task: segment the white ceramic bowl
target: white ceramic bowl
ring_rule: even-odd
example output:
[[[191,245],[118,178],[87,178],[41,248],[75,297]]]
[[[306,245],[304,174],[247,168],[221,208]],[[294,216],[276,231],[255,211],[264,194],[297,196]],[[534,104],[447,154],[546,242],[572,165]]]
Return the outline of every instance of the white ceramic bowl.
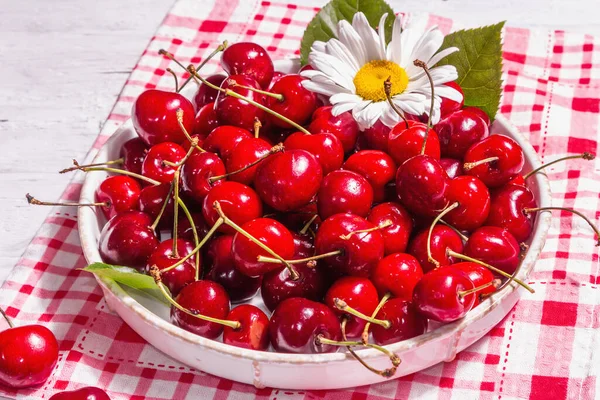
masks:
[[[200,370],[225,378],[262,387],[294,389],[332,389],[359,386],[380,382],[386,379],[367,371],[346,352],[302,355],[252,351],[235,347],[198,336],[173,325],[169,321],[169,310],[165,305],[123,288],[111,280],[98,279],[109,307],[146,340],[160,350],[173,358]],[[478,340],[503,319],[514,306],[524,290],[513,283],[484,301],[460,320],[440,327],[415,338],[387,346],[392,351],[398,354],[402,360],[394,378],[406,375],[424,369],[440,362],[452,360],[455,355]],[[98,240],[102,227],[106,221],[101,213],[92,208],[81,207],[78,214],[80,239],[86,260],[90,263],[102,261],[98,249]],[[549,213],[541,213],[537,217],[529,249],[516,276],[522,280],[527,279],[543,247],[549,226]],[[502,116],[498,116],[492,127],[492,132],[507,135],[516,140],[523,149],[526,161],[524,171],[531,170],[540,164],[538,156],[526,138],[516,131]],[[129,119],[117,131],[99,151],[93,162],[101,162],[118,158],[121,145],[127,140],[137,136]],[[547,177],[540,173],[529,179],[529,185],[540,207],[550,206],[551,200]],[[100,172],[87,173],[81,193],[81,202],[94,201],[94,192],[106,175]],[[360,356],[376,368],[389,368],[389,359],[377,351],[369,349],[359,350]],[[298,65],[293,61],[281,61],[276,63],[276,69],[283,72],[297,71]],[[188,84],[186,96],[191,97],[195,88]]]

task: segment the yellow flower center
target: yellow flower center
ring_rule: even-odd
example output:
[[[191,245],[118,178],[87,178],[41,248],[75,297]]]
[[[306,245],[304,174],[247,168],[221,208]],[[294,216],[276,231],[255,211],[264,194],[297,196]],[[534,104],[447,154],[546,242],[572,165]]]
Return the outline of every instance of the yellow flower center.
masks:
[[[391,90],[390,95],[393,96],[402,93],[406,88],[408,84],[408,76],[405,70],[397,64],[390,61],[380,60],[376,60],[368,62],[360,68],[353,80],[356,90],[356,94],[367,100],[377,101],[384,101],[387,99],[384,88],[384,83],[389,77],[391,82]]]

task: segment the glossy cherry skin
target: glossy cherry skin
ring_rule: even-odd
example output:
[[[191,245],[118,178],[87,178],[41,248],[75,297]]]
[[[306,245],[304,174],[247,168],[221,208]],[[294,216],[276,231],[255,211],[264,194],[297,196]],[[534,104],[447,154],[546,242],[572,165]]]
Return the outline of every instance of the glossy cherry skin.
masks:
[[[216,153],[222,160],[227,160],[228,156],[239,143],[244,140],[253,137],[248,130],[233,126],[223,125],[214,129],[206,138],[203,143],[204,149],[208,152]]]
[[[257,118],[260,122],[265,122],[265,112],[261,109],[247,102],[221,92],[218,96],[215,102],[215,108],[218,119],[222,125],[233,125],[251,131]],[[239,94],[262,105],[266,105],[266,100],[264,95],[243,87],[250,87],[256,89],[260,89],[259,84],[252,78],[240,75],[232,75],[222,83],[221,88],[225,90],[230,90]]]
[[[265,351],[269,348],[269,319],[265,313],[257,307],[249,304],[242,304],[232,309],[226,319],[240,322],[241,326],[236,329],[225,326],[223,332],[223,343],[238,347],[254,350]]]
[[[367,180],[362,176],[356,172],[344,170],[338,170],[330,173],[323,179],[322,183],[317,195],[317,205],[320,218],[323,220],[335,214],[342,213],[351,213],[365,218],[369,214],[373,201],[373,189]]]
[[[215,101],[219,92],[215,89],[210,87],[203,83],[202,82],[199,86],[197,91],[193,98],[193,102],[197,110],[200,110],[204,106]],[[223,74],[212,74],[204,79],[216,86],[220,87],[223,82],[227,77]]]
[[[471,146],[465,154],[463,162],[468,163],[474,162],[492,157],[498,157],[497,161],[485,163],[464,171],[469,175],[476,176],[486,184],[489,188],[493,188],[501,186],[507,183],[521,173],[524,163],[524,155],[520,146],[512,139],[503,135],[496,134],[488,137]]]
[[[309,126],[308,130],[313,134],[326,132],[331,133],[337,137],[342,144],[345,153],[351,152],[354,148],[359,134],[359,128],[351,113],[349,112],[345,112],[337,116],[333,116],[331,112],[332,108],[331,106],[325,106],[317,109],[313,115],[313,119]]]
[[[448,205],[446,195],[450,182],[446,173],[437,160],[429,156],[423,155],[418,155],[408,160],[399,167],[396,177],[396,190],[402,204],[410,211],[420,216],[427,216],[431,217],[435,216]]]
[[[477,114],[468,110],[459,110],[449,115],[438,123],[435,127],[440,143],[441,152],[442,156],[451,158],[462,159],[469,148],[474,144],[489,136],[488,126],[481,117]]]
[[[172,251],[173,245],[173,239],[169,239],[160,243],[148,259],[145,272],[148,273],[154,264],[161,270],[165,269],[176,263],[193,251],[194,247],[193,243],[182,239],[177,239],[177,250],[180,257],[175,257]],[[196,253],[182,264],[174,269],[160,274],[163,282],[173,296],[176,296],[184,286],[194,281],[195,277],[195,261],[196,257],[201,257],[200,253]]]
[[[188,132],[192,132],[195,114],[194,107],[190,101],[180,94],[173,92],[169,92],[158,90],[146,90],[138,96],[133,105],[132,112],[132,120],[134,128],[141,139],[149,146],[153,146],[160,143],[167,142],[172,142],[179,143],[186,139],[179,125],[176,114],[178,109],[183,110],[183,124]]]
[[[442,167],[446,172],[449,178],[452,179],[465,174],[462,168],[462,163],[460,160],[449,158],[442,158],[438,161]]]
[[[244,140],[239,143],[235,147],[229,154],[225,162],[227,172],[230,173],[237,171],[251,164],[263,156],[269,153],[272,146],[266,141],[260,138],[251,137]],[[255,165],[241,172],[228,176],[229,180],[241,183],[246,185],[250,185],[253,183],[258,165]]]
[[[293,236],[287,228],[277,221],[269,218],[257,218],[242,225],[242,229],[260,241],[285,260],[291,259],[294,254],[294,243]],[[259,256],[272,257],[271,255],[244,236],[237,232],[234,236],[231,250],[233,254],[234,261],[237,269],[244,274],[251,277],[256,277],[264,274],[269,271],[279,268],[282,264],[261,262],[257,261]]]
[[[325,132],[308,135],[301,132],[294,132],[284,140],[284,147],[289,150],[298,149],[305,150],[315,156],[322,168],[324,175],[338,169],[342,166],[344,159],[344,152],[342,144],[336,136],[330,133]]]
[[[293,297],[300,297],[315,301],[321,301],[326,291],[326,279],[320,267],[309,267],[304,264],[293,264],[294,268],[299,275],[299,279],[295,280],[291,279],[289,270],[285,267],[280,267],[265,274],[263,278],[261,289],[261,295],[264,302],[268,309],[272,311],[285,299]]]
[[[491,271],[485,267],[473,262],[459,262],[451,266],[466,273],[471,281],[472,281],[475,287],[479,287],[491,282],[493,282],[495,277]],[[473,306],[473,308],[480,304],[482,297],[493,293],[497,290],[493,284],[475,292],[475,300]]]
[[[104,227],[101,232],[99,240],[99,251],[103,261],[110,264],[128,266],[139,269],[143,269],[148,259],[159,243],[156,234],[150,226],[153,222],[147,214],[137,211],[128,211],[111,218]]]
[[[168,161],[174,163],[181,161],[186,155],[186,151],[182,147],[175,143],[171,142],[165,142],[152,146],[147,153],[142,166],[142,174],[147,177],[158,181],[162,183],[168,183],[172,181],[175,173],[175,167],[164,164],[164,161]]]
[[[394,181],[397,169],[397,166],[393,159],[385,152],[376,150],[361,150],[350,156],[343,165],[343,169],[355,172],[364,177],[369,183],[373,190],[373,202],[382,202],[385,198],[385,186],[389,183]]]
[[[425,274],[417,284],[414,289],[413,302],[418,312],[425,317],[435,321],[447,323],[457,320],[465,316],[467,312],[472,309],[475,299],[475,294],[472,293],[462,296],[458,292],[474,289],[475,286],[466,273],[451,266],[438,268]]]
[[[194,238],[193,231],[189,219],[184,214],[182,217],[180,213],[180,215],[177,227],[178,238],[193,242]],[[206,235],[209,229],[201,213],[193,212],[191,215],[198,236],[200,240]]]
[[[324,220],[316,234],[315,243],[316,253],[320,254],[342,250],[341,254],[327,258],[326,263],[330,268],[342,274],[364,277],[370,276],[372,270],[383,256],[384,252],[384,242],[381,233],[377,230],[367,233],[352,234],[347,240],[341,237],[355,231],[374,228],[373,224],[358,216],[350,214],[336,214]]]
[[[171,185],[170,183],[161,183],[163,184],[146,186],[141,190],[138,201],[138,206],[139,210],[149,215],[153,220],[158,216],[169,193]],[[174,200],[172,196],[168,199],[168,203],[161,218],[159,226],[168,226],[173,222]]]
[[[284,96],[282,101],[272,97],[267,97],[267,107],[283,116],[300,125],[303,125],[309,121],[316,108],[317,102],[317,98],[315,93],[304,88],[302,84],[303,79],[300,75],[294,74],[283,75],[271,88],[270,92]],[[290,124],[269,113],[266,118],[274,126],[285,129],[289,129],[293,128]]]
[[[386,202],[373,207],[368,215],[367,220],[378,227],[391,221],[392,224],[380,230],[384,239],[385,255],[396,253],[401,253],[406,250],[413,227],[412,218],[406,209],[398,203],[390,202]]]
[[[338,341],[342,339],[340,324],[336,315],[330,308],[323,304],[302,298],[295,297],[287,299],[280,303],[273,313],[269,326],[269,334],[272,345],[277,352],[307,354],[337,352],[338,346],[319,343],[316,338],[320,335],[328,339]]]
[[[53,333],[46,327],[39,325],[27,325],[6,329],[0,333],[0,383],[9,387],[18,389],[42,385],[46,381],[52,372],[58,360],[58,343]]]
[[[111,400],[107,393],[103,390],[97,387],[88,386],[72,391],[68,391],[57,393],[51,396],[49,400]]]
[[[458,253],[462,253],[464,249],[464,245],[460,236],[450,228],[444,225],[438,224],[432,230],[430,249],[431,248],[432,257],[443,266],[452,264],[457,261],[454,258],[447,255],[447,249],[450,249]],[[424,271],[428,272],[436,268],[434,264],[428,261],[427,250],[427,241],[429,228],[425,228],[418,233],[411,241],[408,249],[408,253],[414,256],[419,262]]]
[[[190,156],[181,169],[181,188],[183,192],[197,202],[201,204],[208,193],[214,188],[222,184],[226,180],[220,179],[209,183],[209,178],[226,174],[226,170],[225,166],[219,157],[215,154],[207,151],[202,153],[195,152]]]
[[[511,184],[507,184],[494,191],[491,198],[490,212],[485,225],[495,226],[507,229],[519,243],[526,241],[532,233],[535,213],[524,213],[525,208],[534,208],[538,206],[532,191],[525,186]]]
[[[336,308],[335,303],[335,299],[337,298],[345,302],[351,307],[369,316],[374,312],[379,302],[377,290],[371,281],[366,278],[347,276],[339,279],[334,282],[325,295],[325,304],[331,308],[341,319],[347,319],[346,330],[347,337],[352,338],[360,337],[366,324],[366,321]]]
[[[466,244],[464,250],[464,254],[471,257],[491,265],[509,274],[513,274],[520,265],[520,248],[519,244],[514,237],[506,229],[492,226],[483,226],[473,232]]]
[[[175,301],[184,308],[198,314],[218,319],[225,319],[229,313],[230,309],[230,303],[228,295],[222,286],[217,283],[207,280],[199,280],[186,285],[175,298]],[[186,330],[210,339],[215,339],[222,333],[224,325],[203,320],[190,315],[172,306],[171,309],[171,321],[176,325]]]
[[[446,97],[442,97],[441,104],[440,108],[441,118],[444,118],[449,115],[463,108],[464,104],[464,94],[462,89],[456,82],[452,81],[445,84],[445,85],[454,89],[462,95],[462,99],[459,103]]]
[[[390,130],[388,138],[388,152],[395,162],[400,166],[409,159],[420,154],[425,136],[427,126],[422,123],[409,121],[409,126],[408,130],[405,123],[402,121],[395,126]],[[427,138],[427,142],[424,154],[438,160],[440,159],[440,145],[438,137],[434,130],[430,129]]]
[[[414,256],[404,253],[395,253],[385,257],[379,261],[372,273],[371,279],[377,290],[380,296],[382,296],[389,292],[396,298],[402,299],[410,301],[412,298],[414,288],[423,275],[423,271],[419,262]]]
[[[487,188],[483,182],[476,177],[466,176],[460,176],[451,180],[446,195],[449,204],[459,203],[458,207],[454,209],[444,216],[444,220],[459,230],[471,231],[483,225],[487,218],[490,210],[490,194]]]
[[[467,107],[465,107],[464,110],[474,113],[480,117],[486,124],[489,127],[491,123],[490,117],[489,116],[486,112],[481,109],[477,107],[471,106]]]
[[[262,162],[256,172],[254,183],[257,192],[264,203],[278,211],[286,212],[298,209],[308,204],[313,198],[319,189],[322,179],[322,169],[316,158],[307,151],[296,149],[277,153],[269,157]]]
[[[391,129],[392,128],[388,127],[379,120],[372,126],[373,127],[364,130],[362,135],[365,139],[366,144],[369,149],[378,150],[388,152],[388,137]]]
[[[386,345],[409,339],[421,335],[426,331],[427,325],[427,319],[420,315],[416,310],[411,301],[400,298],[392,298],[386,302],[376,316],[377,319],[386,320],[391,323],[391,327],[387,329],[381,326],[375,324],[371,324],[371,330],[375,343],[381,345]]]
[[[211,228],[220,217],[214,207],[214,203],[218,201],[224,214],[234,222],[240,226],[250,221],[262,216],[263,212],[262,202],[254,190],[247,186],[237,182],[226,181],[210,190],[203,202],[202,211],[205,220]],[[219,226],[219,231],[231,234],[235,233],[234,229],[228,225],[223,225]]]
[[[95,192],[95,201],[108,203],[107,207],[102,205],[101,209],[106,218],[109,219],[116,215],[125,211],[134,210],[138,210],[138,202],[141,191],[141,186],[134,178],[124,175],[117,175],[106,178],[98,187]]]
[[[197,135],[198,137],[203,139],[207,137],[211,132],[219,126],[219,122],[218,117],[215,110],[214,101],[201,107],[196,115],[194,122],[194,128],[193,132],[188,132],[193,136]],[[189,140],[186,138],[183,143],[189,143]]]
[[[261,278],[254,278],[244,275],[236,269],[231,250],[233,239],[233,235],[224,235],[215,238],[208,244],[207,259],[211,266],[207,278],[222,285],[229,295],[230,299],[233,303],[239,303],[251,299],[256,293],[260,287],[261,283]]]
[[[239,42],[231,45],[224,50],[221,59],[221,67],[230,75],[245,75],[251,77],[257,81],[261,88],[267,89],[272,79],[274,72],[273,62],[265,49],[256,43],[246,42]]]
[[[122,146],[120,152],[120,156],[123,160],[123,169],[134,173],[141,174],[141,170],[143,161],[146,155],[148,148],[144,141],[140,138],[136,137],[125,142]]]

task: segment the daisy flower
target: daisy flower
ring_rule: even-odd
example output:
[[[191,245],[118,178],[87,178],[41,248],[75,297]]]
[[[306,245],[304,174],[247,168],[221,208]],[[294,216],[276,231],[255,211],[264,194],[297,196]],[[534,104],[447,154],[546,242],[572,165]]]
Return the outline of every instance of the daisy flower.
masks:
[[[405,29],[401,29],[401,20],[399,16],[394,20],[392,40],[386,46],[385,29],[386,13],[381,17],[377,31],[370,26],[364,14],[359,12],[354,15],[352,24],[344,20],[338,22],[337,37],[326,42],[314,41],[309,56],[309,63],[315,70],[302,71],[302,76],[309,78],[302,83],[308,90],[328,96],[333,107],[332,114],[337,115],[350,110],[361,130],[370,128],[379,120],[389,127],[394,127],[401,119],[387,101],[384,89],[384,83],[389,77],[391,81],[391,97],[393,102],[402,112],[419,116],[425,113],[429,116],[431,100],[431,84],[423,69],[412,64],[416,60],[420,60],[427,64],[434,84],[434,108],[431,120],[435,125],[440,119],[440,107],[442,96],[458,102],[462,101],[462,95],[456,90],[443,84],[456,80],[458,76],[456,68],[451,65],[435,66],[441,59],[459,50],[455,46],[438,52],[443,42],[444,36],[435,26],[424,31],[409,24]]]

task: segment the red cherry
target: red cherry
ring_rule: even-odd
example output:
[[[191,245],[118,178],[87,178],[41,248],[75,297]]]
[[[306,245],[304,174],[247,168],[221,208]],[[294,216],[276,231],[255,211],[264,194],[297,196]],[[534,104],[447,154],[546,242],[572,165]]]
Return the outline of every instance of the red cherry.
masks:
[[[364,130],[362,135],[365,139],[367,145],[370,149],[383,151],[388,152],[388,140],[390,129],[392,128],[388,127],[379,120],[370,128]]]
[[[315,301],[321,301],[326,290],[325,277],[320,268],[309,267],[304,264],[294,264],[294,267],[300,278],[293,280],[287,267],[280,267],[265,274],[263,278],[261,289],[261,295],[264,302],[268,309],[272,311],[285,299],[293,297],[300,297]]]
[[[120,152],[120,156],[123,160],[123,169],[137,174],[141,174],[141,170],[143,161],[146,155],[148,148],[145,143],[141,138],[137,137],[125,142],[122,146]]]
[[[308,129],[312,134],[326,132],[331,133],[339,139],[343,146],[344,152],[348,153],[354,149],[359,133],[358,125],[350,112],[345,112],[337,116],[333,116],[331,112],[332,108],[331,106],[325,106],[317,109],[313,114],[313,118]]]
[[[156,219],[160,212],[169,193],[171,185],[170,183],[164,183],[157,185],[153,185],[147,186],[141,190],[138,201],[138,206],[139,210],[149,215],[154,220]],[[168,203],[161,218],[161,226],[168,226],[173,223],[174,200],[172,195],[168,201]]]
[[[165,164],[164,161],[168,161],[174,163],[181,161],[186,155],[186,151],[182,147],[175,143],[169,142],[163,142],[151,147],[146,156],[142,165],[142,174],[147,177],[158,181],[162,183],[168,183],[172,181],[175,173],[175,167]]]
[[[464,94],[462,89],[456,82],[452,81],[447,83],[443,86],[447,86],[452,88],[459,92],[462,96],[462,99],[459,103],[446,97],[442,97],[440,109],[441,114],[441,118],[444,118],[449,115],[456,111],[460,110],[464,105]]]
[[[218,319],[225,319],[229,313],[230,309],[229,297],[223,287],[217,283],[206,280],[199,280],[191,283],[184,287],[176,297],[175,300],[178,304],[194,313]],[[171,321],[176,325],[186,330],[210,339],[215,339],[220,335],[223,330],[223,325],[213,322],[209,322],[190,315],[172,306],[171,309]]]
[[[320,218],[325,219],[335,214],[348,212],[363,217],[367,216],[371,208],[373,200],[373,190],[370,184],[364,177],[355,172],[343,170],[338,170],[330,173],[324,178],[317,196],[317,205]]]
[[[265,313],[257,307],[249,304],[243,304],[236,307],[228,313],[227,319],[240,322],[240,327],[236,329],[226,326],[223,331],[223,343],[238,347],[254,350],[265,351],[269,348],[269,337],[268,335],[269,319]]]
[[[462,161],[450,158],[440,158],[439,163],[446,172],[449,178],[452,179],[465,174],[462,168]]]
[[[339,169],[342,165],[344,160],[344,152],[343,147],[339,139],[333,134],[325,132],[308,135],[301,132],[294,132],[284,140],[284,147],[289,150],[298,149],[305,150],[314,155],[320,164],[325,175],[332,171]]]
[[[231,45],[224,50],[221,59],[221,67],[230,75],[246,75],[256,80],[261,88],[268,88],[274,72],[273,62],[264,48],[255,43],[247,42],[239,42]]]
[[[400,298],[392,298],[386,302],[376,316],[377,319],[389,321],[391,325],[388,329],[375,324],[371,324],[371,330],[375,343],[382,345],[386,345],[409,339],[420,335],[424,333],[427,327],[427,320],[416,312],[415,308],[411,302]]]
[[[188,132],[192,132],[195,113],[194,108],[191,102],[180,94],[176,93],[157,90],[146,90],[138,96],[133,105],[132,112],[132,119],[133,125],[137,133],[144,142],[149,146],[153,146],[160,143],[167,142],[173,142],[178,143],[183,142],[186,138],[179,125],[176,114],[178,109],[183,110],[183,124]]]
[[[482,261],[507,273],[512,275],[517,269],[520,263],[520,248],[519,244],[513,236],[505,229],[499,227],[487,226],[483,226],[474,231],[469,238],[464,249],[464,254],[472,258]]]
[[[348,276],[339,279],[330,287],[325,296],[325,304],[331,308],[339,317],[347,319],[346,330],[347,337],[352,338],[360,337],[366,324],[366,321],[348,313],[340,310],[335,305],[335,299],[339,299],[343,301],[350,307],[368,316],[374,312],[379,302],[377,290],[371,281],[365,278]]]
[[[226,160],[231,152],[240,142],[248,138],[252,138],[253,137],[248,130],[232,126],[223,125],[216,128],[207,136],[203,143],[204,149],[208,152],[216,153],[221,159]]]
[[[215,109],[215,105],[213,101],[201,107],[196,115],[194,122],[194,129],[191,136],[197,136],[200,138],[205,138],[215,129],[219,126],[219,121]],[[189,143],[189,140],[186,138],[183,143]]]
[[[186,161],[181,170],[181,184],[183,193],[194,199],[197,203],[202,203],[206,195],[214,188],[220,186],[225,180],[221,179],[210,182],[209,179],[216,176],[221,176],[227,173],[224,165],[220,158],[215,154],[207,151],[202,153],[194,152]]]
[[[298,124],[303,125],[308,122],[316,107],[317,98],[315,93],[304,88],[302,85],[303,78],[299,75],[295,74],[290,74],[282,77],[271,87],[270,92],[282,96],[281,100],[271,97],[267,97],[267,107]],[[272,125],[280,128],[289,129],[293,127],[289,124],[271,114],[267,114],[267,119]]]
[[[396,298],[411,301],[414,288],[423,275],[423,271],[417,259],[410,254],[402,253],[396,253],[387,256],[380,260],[372,273],[371,279],[381,297],[389,292]]]
[[[435,129],[439,138],[442,156],[447,157],[462,159],[469,148],[474,144],[489,136],[488,126],[481,117],[477,114],[468,110],[459,110],[449,115],[435,126]]]
[[[58,360],[58,343],[53,333],[46,327],[39,325],[26,325],[28,326],[12,327],[0,332],[0,383],[9,387],[18,389],[42,385],[46,381],[52,372]]]
[[[488,268],[473,262],[459,262],[451,266],[466,273],[475,286],[476,287],[480,287],[486,284],[494,281],[494,275]],[[475,302],[474,300],[473,308],[480,304],[482,296],[488,295],[495,292],[497,290],[492,284],[475,292]]]
[[[125,211],[134,210],[138,210],[138,202],[141,191],[141,186],[136,180],[131,177],[124,175],[111,176],[104,180],[95,191],[95,201],[108,203],[108,206],[100,207],[106,218],[109,219],[116,215]]]
[[[452,322],[465,316],[468,311],[472,308],[475,300],[475,293],[470,293],[462,296],[460,292],[472,290],[475,286],[466,273],[451,266],[446,266],[426,273],[415,287],[413,298],[414,304],[419,313],[424,316],[435,321],[442,322]]]
[[[303,150],[287,150],[275,154],[264,160],[257,169],[254,183],[256,191],[265,203],[276,210],[285,212],[298,209],[308,204],[317,192],[321,184],[322,176],[322,169],[316,158],[308,152]]]
[[[511,184],[507,184],[495,191],[491,198],[490,212],[485,224],[507,229],[514,237],[519,242],[524,242],[529,238],[533,229],[534,218],[535,214],[523,212],[527,208],[536,208],[537,206],[535,198],[532,192],[525,186]]]
[[[285,260],[290,259],[294,254],[294,241],[292,235],[287,228],[277,221],[269,218],[257,218],[242,225],[241,228],[249,234],[256,238]],[[259,256],[271,257],[271,255],[243,235],[237,232],[234,236],[231,250],[233,254],[235,264],[237,269],[244,274],[253,277],[260,276],[267,272],[278,268],[281,264],[262,262],[257,261]]]
[[[484,183],[475,177],[469,176],[460,176],[451,180],[446,193],[447,200],[451,204],[458,202],[458,207],[449,212],[444,216],[444,220],[459,230],[471,231],[483,225],[487,218],[490,210],[490,195],[488,190]]]
[[[378,205],[372,208],[367,218],[368,221],[377,226],[381,226],[390,223],[392,224],[380,230],[384,240],[385,252],[386,255],[396,253],[401,253],[405,251],[412,231],[413,225],[412,218],[406,209],[399,204],[392,202],[386,202]]]
[[[101,232],[99,240],[99,251],[103,261],[110,264],[128,266],[139,269],[144,268],[148,259],[159,243],[155,233],[151,227],[153,222],[147,214],[137,211],[128,211],[111,218],[104,227]]]
[[[380,202],[384,200],[385,196],[385,186],[389,183],[394,181],[397,169],[395,162],[389,155],[382,151],[374,150],[363,150],[355,153],[347,159],[343,166],[344,169],[355,172],[364,177],[369,183],[373,190],[374,196],[373,198],[374,202]]]
[[[278,82],[282,77],[286,75],[282,72],[278,71],[274,71],[273,76],[270,83],[268,87],[268,90],[270,90],[276,82]],[[300,72],[302,70],[301,68]]]
[[[218,118],[222,125],[231,125],[252,131],[256,118],[262,122],[265,120],[265,112],[261,109],[243,100],[227,95],[222,92],[220,92],[215,102],[215,108]],[[241,75],[232,75],[221,84],[222,90],[230,90],[239,94],[264,106],[266,102],[264,95],[246,88],[260,89],[259,85],[253,78]]]
[[[194,96],[193,101],[196,109],[200,110],[204,106],[210,103],[214,102],[219,92],[215,89],[210,87],[203,83],[201,83],[198,88],[197,92]],[[223,74],[212,74],[204,79],[216,86],[220,86],[227,77]]]
[[[151,266],[156,265],[161,271],[180,261],[184,257],[188,255],[193,251],[194,247],[193,243],[182,239],[177,239],[177,249],[179,257],[175,257],[173,251],[173,239],[169,239],[160,243],[148,259],[146,266],[146,273],[148,273]],[[169,290],[172,295],[176,296],[184,286],[195,280],[195,258],[201,255],[197,253],[175,268],[161,274],[162,281]]]
[[[463,253],[464,245],[460,236],[453,230],[446,226],[437,224],[432,230],[431,241],[430,245],[432,258],[439,262],[440,266],[444,266],[452,264],[457,261],[452,257],[448,256],[447,250],[450,249],[458,253]],[[418,233],[409,244],[408,253],[414,256],[419,262],[424,271],[428,272],[436,268],[435,264],[428,261],[427,248],[427,242],[429,227]]]
[[[471,106],[469,107],[465,107],[464,110],[474,113],[480,117],[486,124],[489,127],[491,123],[489,115],[484,111],[477,107]]]
[[[202,211],[204,219],[211,228],[220,217],[214,207],[215,201],[218,201],[225,215],[238,225],[242,225],[263,215],[263,208],[260,199],[254,190],[247,186],[237,182],[226,181],[209,191],[203,202]],[[221,225],[218,231],[231,234],[235,233],[234,229],[227,225]]]
[[[254,296],[260,287],[261,283],[261,278],[254,278],[244,275],[236,269],[231,250],[232,249],[233,235],[225,235],[214,238],[208,245],[207,257],[208,261],[212,266],[206,278],[222,285],[227,292],[232,302],[237,303],[249,300]]]
[[[503,135],[496,134],[488,137],[475,144],[469,148],[464,157],[465,163],[463,167],[468,175],[475,176],[484,182],[488,187],[492,188],[501,186],[507,183],[521,173],[524,163],[524,156],[521,147],[512,139]],[[488,162],[475,166],[468,165],[492,158],[497,158],[493,161]]]
[[[333,311],[326,305],[302,298],[288,298],[280,303],[273,314],[269,326],[269,333],[273,347],[278,352],[307,354],[312,353],[324,353],[337,351],[337,346],[320,343],[317,338],[321,335],[328,339],[337,341],[341,340],[341,328],[337,317]]]
[[[49,400],[111,400],[107,393],[103,390],[97,387],[88,386],[72,391],[66,391],[54,394]]]
[[[205,137],[195,134],[190,136],[193,140],[195,138],[198,140],[197,147],[202,148]],[[192,146],[192,144],[189,139],[188,141],[187,139],[183,142],[179,145],[186,151],[186,154]]]
[[[370,276],[372,270],[383,256],[384,252],[384,242],[381,233],[377,230],[353,234],[346,239],[351,232],[376,228],[376,226],[361,217],[350,214],[336,214],[324,220],[316,234],[315,243],[316,253],[321,254],[338,251],[342,253],[327,258],[327,264],[331,269],[344,274],[366,277]]]
[[[185,215],[180,218],[178,222],[177,227],[178,238],[193,242],[194,238],[193,231],[189,219]],[[202,238],[208,233],[208,228],[206,223],[201,213],[191,213],[192,219],[197,232],[198,238]]]
[[[420,155],[427,130],[427,125],[422,123],[409,121],[409,128],[406,130],[406,124],[402,121],[392,128],[388,136],[388,151],[396,163],[400,166],[406,161],[415,156]],[[424,155],[429,156],[436,160],[440,160],[440,145],[438,137],[436,133],[433,129],[429,129]]]
[[[235,147],[229,154],[225,162],[227,172],[230,173],[237,171],[251,164],[267,154],[268,154],[272,146],[266,141],[260,138],[251,137],[241,141]],[[255,176],[258,165],[255,165],[241,172],[230,175],[227,178],[230,180],[248,185],[252,184]]]

